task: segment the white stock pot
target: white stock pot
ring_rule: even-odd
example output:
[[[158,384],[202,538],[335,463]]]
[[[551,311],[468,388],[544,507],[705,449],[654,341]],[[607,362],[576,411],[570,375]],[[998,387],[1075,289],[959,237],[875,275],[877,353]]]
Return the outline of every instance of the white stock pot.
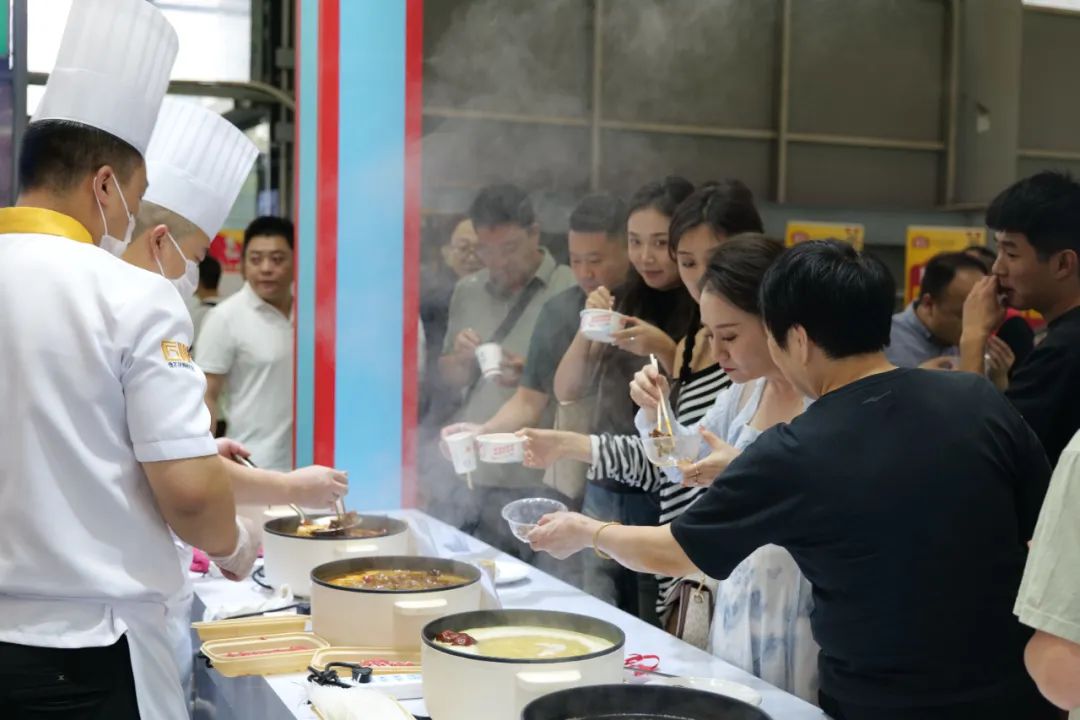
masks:
[[[565,688],[618,683],[623,682],[625,634],[614,624],[596,618],[556,611],[532,610],[485,610],[442,617],[424,627],[422,633],[421,659],[425,705],[431,717],[440,720],[505,720],[519,717],[524,707],[534,699]],[[494,658],[466,653],[434,640],[437,635],[446,630],[460,632],[470,629],[502,626],[539,626],[579,632],[612,641],[612,647],[590,654],[567,658],[527,660]]]
[[[448,559],[417,556],[381,556],[372,558],[356,558],[332,562],[315,568],[311,573],[312,586],[311,599],[312,631],[336,646],[354,646],[418,650],[420,644],[421,629],[433,619],[451,614],[477,610],[481,604],[481,570],[475,565]],[[348,574],[368,570],[412,570],[435,571],[465,578],[466,583],[432,590],[381,590],[345,587],[333,584],[333,579]]]
[[[299,518],[295,516],[276,518],[265,523],[263,541],[266,582],[275,588],[287,584],[295,595],[306,597],[311,594],[311,573],[314,568],[333,561],[355,557],[366,557],[386,555],[407,555],[410,551],[408,525],[404,521],[383,516],[361,515],[359,529],[386,531],[384,535],[368,538],[360,538],[344,536],[323,536],[303,537],[296,534]],[[314,520],[324,516],[309,516]]]

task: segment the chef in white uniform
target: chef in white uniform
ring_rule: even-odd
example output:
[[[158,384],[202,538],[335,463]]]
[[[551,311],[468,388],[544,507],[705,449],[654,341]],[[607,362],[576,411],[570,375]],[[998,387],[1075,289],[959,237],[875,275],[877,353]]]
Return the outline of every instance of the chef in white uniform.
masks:
[[[257,148],[240,130],[215,112],[186,100],[165,97],[145,156],[149,185],[137,215],[134,238],[123,255],[125,261],[170,280],[184,301],[194,293],[198,280],[198,263],[206,256],[211,240],[223,226],[257,156]],[[222,460],[238,503],[269,505],[294,503],[303,507],[329,508],[348,491],[347,473],[317,465],[286,473],[245,467],[230,460]],[[169,625],[180,674],[189,697],[193,660],[190,626],[193,589],[188,576],[192,558],[191,546],[176,540],[185,581],[183,589],[169,601]],[[238,446],[230,441],[219,442],[219,449],[229,453]]]
[[[177,36],[158,10],[143,0],[81,0],[73,3],[53,74],[22,142],[18,207],[0,209],[0,410],[5,420],[0,440],[0,694],[4,717],[23,717],[48,710],[66,718],[182,720],[187,714],[166,625],[166,603],[184,583],[169,530],[207,551],[230,578],[248,574],[257,550],[246,527],[236,521],[232,494],[208,428],[209,417],[203,401],[205,378],[190,359],[191,325],[178,294],[168,281],[114,258],[130,236],[146,184],[143,159],[177,49]]]

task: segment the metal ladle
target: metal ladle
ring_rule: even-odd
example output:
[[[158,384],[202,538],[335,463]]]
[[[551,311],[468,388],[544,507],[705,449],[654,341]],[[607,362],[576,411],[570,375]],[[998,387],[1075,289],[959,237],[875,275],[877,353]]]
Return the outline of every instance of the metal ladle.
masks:
[[[316,526],[311,534],[323,536],[343,534],[360,525],[363,521],[355,511],[345,511],[344,501],[339,499],[334,506],[336,518],[323,518],[319,520],[313,520],[307,517],[306,513],[297,505],[289,502],[288,507],[299,516],[298,526]],[[234,461],[249,468],[256,469],[257,467],[249,458],[238,455],[232,455]],[[337,525],[332,524],[335,519],[337,520]]]

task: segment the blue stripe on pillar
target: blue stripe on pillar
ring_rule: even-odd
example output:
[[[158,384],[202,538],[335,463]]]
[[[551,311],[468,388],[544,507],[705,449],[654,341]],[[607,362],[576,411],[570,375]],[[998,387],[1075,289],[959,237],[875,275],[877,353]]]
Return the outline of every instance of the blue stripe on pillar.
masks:
[[[297,287],[296,412],[296,465],[303,466],[311,464],[313,455],[315,293],[317,152],[318,92],[318,32],[319,0],[299,0],[299,56],[298,78],[299,100],[298,119],[297,246],[298,278]]]
[[[401,497],[402,300],[403,294],[405,78],[406,2],[341,2],[341,64],[340,69],[339,178],[335,440],[337,466],[350,470],[350,508],[390,508],[399,506]]]

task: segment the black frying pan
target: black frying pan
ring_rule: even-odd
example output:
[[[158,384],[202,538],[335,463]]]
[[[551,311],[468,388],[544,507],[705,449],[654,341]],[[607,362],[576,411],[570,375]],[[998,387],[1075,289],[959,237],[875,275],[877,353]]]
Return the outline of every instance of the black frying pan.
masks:
[[[688,688],[648,685],[599,685],[568,689],[546,695],[528,704],[523,711],[521,720],[773,720],[767,713],[741,701],[712,693]]]

